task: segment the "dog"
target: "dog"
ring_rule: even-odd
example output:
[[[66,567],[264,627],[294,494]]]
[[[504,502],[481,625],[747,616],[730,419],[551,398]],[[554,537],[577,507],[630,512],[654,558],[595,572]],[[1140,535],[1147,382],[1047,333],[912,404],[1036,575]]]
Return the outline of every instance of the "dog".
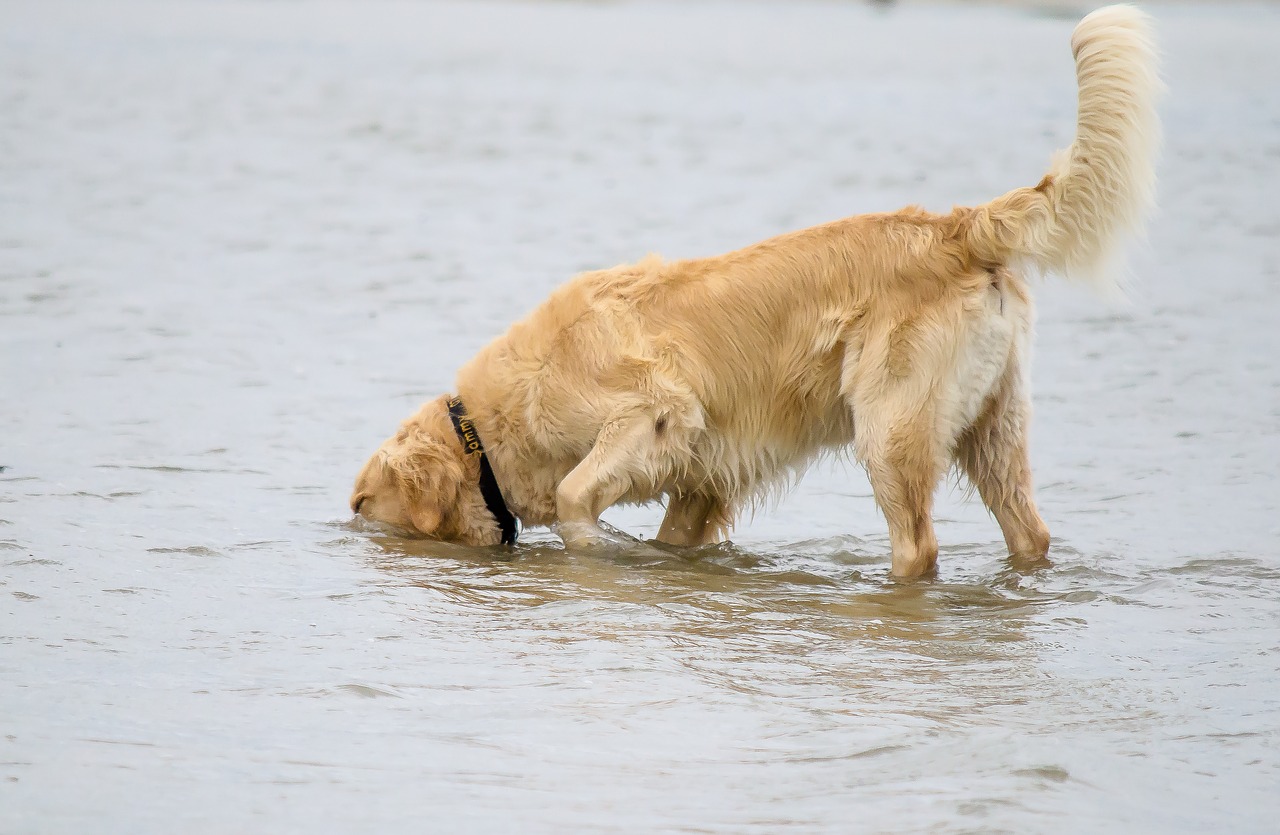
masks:
[[[968,477],[1000,526],[1011,557],[1037,561],[1047,555],[1050,534],[1035,505],[1028,454],[1028,348],[1034,317],[1028,277],[1048,272],[1115,285],[1103,268],[1123,234],[1137,230],[1152,201],[1159,128],[1155,107],[1160,87],[1148,18],[1131,6],[1098,9],[1080,22],[1071,37],[1079,85],[1076,136],[1036,186],[1015,189],[986,204],[935,215],[918,208],[857,216],[782,235],[718,257],[668,262],[653,255],[633,264],[578,275],[466,364],[457,375],[457,393],[427,402],[377,451],[359,473],[351,500],[353,513],[431,538],[476,546],[515,542],[516,525],[552,525],[569,549],[608,541],[597,519],[611,505],[668,500],[658,542],[696,547],[722,539],[743,509],[797,476],[823,452],[850,448],[865,468],[890,532],[892,575],[909,579],[935,571],[938,549],[930,512],[936,485],[953,464]]]

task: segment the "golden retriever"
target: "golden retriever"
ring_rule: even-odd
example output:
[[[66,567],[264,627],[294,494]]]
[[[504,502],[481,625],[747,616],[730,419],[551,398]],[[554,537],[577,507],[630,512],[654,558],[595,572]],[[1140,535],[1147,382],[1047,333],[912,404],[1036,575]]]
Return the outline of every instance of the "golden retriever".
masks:
[[[1018,188],[984,205],[934,215],[918,208],[852,217],[773,238],[719,257],[667,262],[651,255],[637,263],[579,275],[467,363],[457,376],[457,395],[430,400],[375,452],[356,479],[352,511],[433,538],[478,546],[514,541],[514,517],[525,525],[552,525],[569,548],[605,540],[598,514],[616,503],[668,502],[658,541],[697,546],[725,536],[741,509],[802,471],[821,453],[850,445],[867,472],[890,532],[893,576],[914,577],[934,570],[938,551],[930,513],[935,486],[953,463],[968,476],[999,524],[1012,556],[1044,557],[1050,537],[1034,503],[1026,440],[1029,410],[1026,376],[1033,312],[1026,274],[1050,271],[1085,279],[1099,272],[1121,234],[1138,227],[1153,195],[1159,81],[1147,17],[1130,6],[1111,6],[1085,17],[1072,34],[1079,90],[1076,138],[1035,187]]]

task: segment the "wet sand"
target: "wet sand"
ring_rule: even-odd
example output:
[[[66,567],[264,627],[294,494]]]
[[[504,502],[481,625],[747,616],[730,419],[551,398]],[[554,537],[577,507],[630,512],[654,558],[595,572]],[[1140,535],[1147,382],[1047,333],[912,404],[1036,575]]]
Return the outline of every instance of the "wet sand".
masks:
[[[891,582],[885,528],[858,468],[831,461],[721,546],[659,560],[568,556],[545,530],[506,555],[390,538],[350,524],[346,493],[362,460],[419,402],[449,388],[460,363],[572,273],[645,255],[700,256],[859,211],[975,203],[1039,178],[1052,151],[1070,141],[1075,95],[1066,17],[1009,8],[900,4],[810,3],[6,3],[0,6],[0,756],[0,832],[339,831],[1273,831],[1280,808],[1280,327],[1280,13],[1274,5],[1157,5],[1169,89],[1160,212],[1133,257],[1134,303],[1117,307],[1054,279],[1038,289],[1033,456],[1041,508],[1054,535],[1051,568],[1017,571],[982,506],[958,488],[940,491],[941,573],[928,583]],[[615,526],[651,537],[659,507],[607,513]]]

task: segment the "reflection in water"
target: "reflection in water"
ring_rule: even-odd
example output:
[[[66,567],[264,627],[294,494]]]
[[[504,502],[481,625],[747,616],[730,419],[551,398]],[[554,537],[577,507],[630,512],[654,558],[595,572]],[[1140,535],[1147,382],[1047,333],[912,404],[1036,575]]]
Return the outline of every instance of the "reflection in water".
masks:
[[[1219,727],[1170,690],[1208,694],[1227,681],[1208,670],[1216,651],[1175,629],[1158,641],[1150,633],[1151,622],[1211,623],[1223,614],[1206,589],[1240,600],[1241,587],[1253,583],[1257,611],[1277,609],[1261,585],[1280,578],[1260,560],[1190,560],[1171,568],[1116,570],[1125,561],[1057,545],[1054,566],[1028,572],[1011,566],[996,545],[952,547],[945,554],[947,578],[903,584],[888,579],[884,544],[843,537],[753,548],[724,545],[667,553],[568,554],[550,538],[511,550],[483,550],[375,535],[365,541],[366,558],[415,616],[414,625],[491,672],[479,690],[530,698],[529,687],[544,688],[538,716],[566,715],[632,747],[637,773],[674,773],[696,785],[743,775],[802,816],[776,818],[777,826],[828,815],[849,790],[885,813],[931,823],[911,805],[922,789],[957,793],[955,815],[1015,820],[1044,804],[1078,816],[1072,800],[1118,780],[1147,780],[1166,766],[1157,760],[1141,767],[1108,753],[1142,750],[1154,736],[1173,757],[1214,744]],[[644,728],[673,728],[698,756],[671,742],[643,744]],[[1256,686],[1236,697],[1261,709],[1273,698]],[[503,756],[519,754],[512,738],[486,736]],[[556,743],[574,751],[585,742],[575,730]],[[1245,742],[1255,752],[1277,740],[1273,734]],[[962,799],[975,780],[985,786],[983,797]],[[1245,792],[1266,782],[1261,773],[1244,779]],[[1163,612],[1172,600],[1184,609],[1173,622]],[[552,754],[553,772],[567,762]],[[1204,602],[1187,610],[1194,593]]]
[[[691,549],[663,548],[666,553],[656,558],[653,547],[582,556],[564,551],[557,542],[545,541],[511,550],[475,549],[421,540],[374,536],[371,563],[394,583],[426,589],[470,613],[479,629],[535,630],[548,640],[625,642],[668,654],[706,678],[742,690],[768,692],[822,683],[844,693],[843,688],[934,683],[956,667],[999,667],[1005,680],[1016,669],[1029,675],[1036,662],[1034,645],[1026,642],[1030,616],[1057,596],[1027,586],[1024,576],[1006,568],[989,578],[905,583],[890,580],[882,554],[871,552],[852,536],[755,551],[728,544]]]

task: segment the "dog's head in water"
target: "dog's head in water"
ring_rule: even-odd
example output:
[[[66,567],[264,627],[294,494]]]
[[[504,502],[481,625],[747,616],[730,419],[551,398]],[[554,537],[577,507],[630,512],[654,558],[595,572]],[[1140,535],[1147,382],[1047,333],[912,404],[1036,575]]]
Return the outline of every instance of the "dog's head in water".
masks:
[[[357,477],[350,501],[352,512],[370,520],[387,524],[415,535],[467,545],[495,545],[501,543],[501,532],[497,522],[487,509],[478,485],[478,464],[474,456],[467,456],[449,418],[446,396],[426,404],[374,453]]]

